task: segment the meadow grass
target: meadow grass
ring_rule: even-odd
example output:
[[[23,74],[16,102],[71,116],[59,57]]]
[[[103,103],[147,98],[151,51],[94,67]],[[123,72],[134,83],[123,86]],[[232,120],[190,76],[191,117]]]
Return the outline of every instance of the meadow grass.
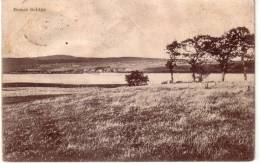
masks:
[[[3,138],[4,160],[9,161],[114,161],[156,161],[189,160],[252,160],[254,156],[254,83],[233,83],[225,82],[216,84],[210,83],[209,89],[205,89],[204,85],[197,83],[132,87],[106,88],[83,88],[71,89],[69,96],[67,91],[62,95],[35,99],[31,101],[21,101],[3,104]],[[29,91],[37,88],[22,88]],[[56,95],[58,90],[53,88]]]

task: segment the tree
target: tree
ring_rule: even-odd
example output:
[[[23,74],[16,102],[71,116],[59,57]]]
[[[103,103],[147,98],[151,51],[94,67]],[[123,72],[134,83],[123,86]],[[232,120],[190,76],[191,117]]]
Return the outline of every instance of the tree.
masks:
[[[130,74],[125,76],[125,78],[128,84],[128,86],[134,86],[147,85],[148,81],[149,81],[148,76],[144,76],[144,73],[136,70],[137,71],[131,71],[131,73]]]
[[[167,54],[169,54],[169,59],[166,64],[166,66],[169,70],[171,75],[171,83],[173,83],[173,71],[174,67],[178,66],[177,65],[177,56],[179,56],[180,55],[179,50],[180,46],[181,47],[179,43],[177,41],[173,41],[172,43],[166,46]]]
[[[191,39],[187,39],[181,42],[181,45],[183,50],[181,54],[183,55],[183,57],[187,59],[189,65],[190,64],[191,65],[191,69],[193,80],[194,81],[196,81],[196,74],[199,74],[198,80],[200,83],[203,79],[203,75],[207,73],[206,72],[204,68],[204,63],[205,65],[208,59],[207,54],[208,53],[204,50],[209,47],[210,43],[211,43],[210,36],[204,35],[200,35]]]
[[[234,50],[233,53],[234,53],[241,57],[241,60],[243,68],[244,80],[247,80],[247,63],[251,61],[252,57],[253,56],[249,55],[253,53],[248,53],[248,50],[252,48],[254,48],[254,35],[250,34],[250,31],[245,27],[239,27],[231,29],[227,34],[227,37],[234,46]]]
[[[227,33],[219,37],[210,37],[211,42],[209,48],[208,46],[205,50],[209,53],[210,53],[213,58],[218,62],[222,73],[222,81],[226,80],[225,79],[225,74],[226,74],[230,64],[232,61],[232,59],[236,57],[236,54],[234,53],[233,52],[235,48],[235,44],[227,37]]]

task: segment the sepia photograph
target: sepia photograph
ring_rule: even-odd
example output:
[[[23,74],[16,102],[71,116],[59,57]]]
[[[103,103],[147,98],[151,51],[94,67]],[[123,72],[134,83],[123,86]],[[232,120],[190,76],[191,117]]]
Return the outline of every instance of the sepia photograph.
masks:
[[[255,0],[76,0],[2,0],[2,111],[2,160],[11,162],[54,161],[78,162],[83,161],[251,161],[255,159]]]

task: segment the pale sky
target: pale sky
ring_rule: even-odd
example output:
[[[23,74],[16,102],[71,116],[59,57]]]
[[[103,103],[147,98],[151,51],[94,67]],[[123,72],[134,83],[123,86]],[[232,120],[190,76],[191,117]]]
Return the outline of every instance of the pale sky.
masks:
[[[180,41],[198,34],[209,34],[213,36],[219,36],[230,29],[239,26],[245,26],[254,34],[254,0],[2,0],[3,12],[2,22],[3,36],[3,48],[2,52],[4,57],[34,57],[60,54],[87,57],[123,57],[127,56],[144,57],[154,57],[158,58],[167,57],[164,50],[166,45],[174,40]],[[32,8],[38,7],[45,8],[46,12],[32,12],[12,11],[16,8]]]

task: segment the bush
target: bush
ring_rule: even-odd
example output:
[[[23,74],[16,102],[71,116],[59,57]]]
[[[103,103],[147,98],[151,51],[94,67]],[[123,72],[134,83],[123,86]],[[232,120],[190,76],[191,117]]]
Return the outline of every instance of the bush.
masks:
[[[192,75],[194,81],[197,82],[201,82],[206,78],[208,77],[210,73],[209,73],[205,67],[201,65],[198,65],[191,67]]]
[[[147,85],[149,80],[148,77],[149,76],[144,76],[144,73],[136,70],[137,71],[131,71],[131,74],[125,76],[125,78],[128,84],[128,86],[134,86]]]

